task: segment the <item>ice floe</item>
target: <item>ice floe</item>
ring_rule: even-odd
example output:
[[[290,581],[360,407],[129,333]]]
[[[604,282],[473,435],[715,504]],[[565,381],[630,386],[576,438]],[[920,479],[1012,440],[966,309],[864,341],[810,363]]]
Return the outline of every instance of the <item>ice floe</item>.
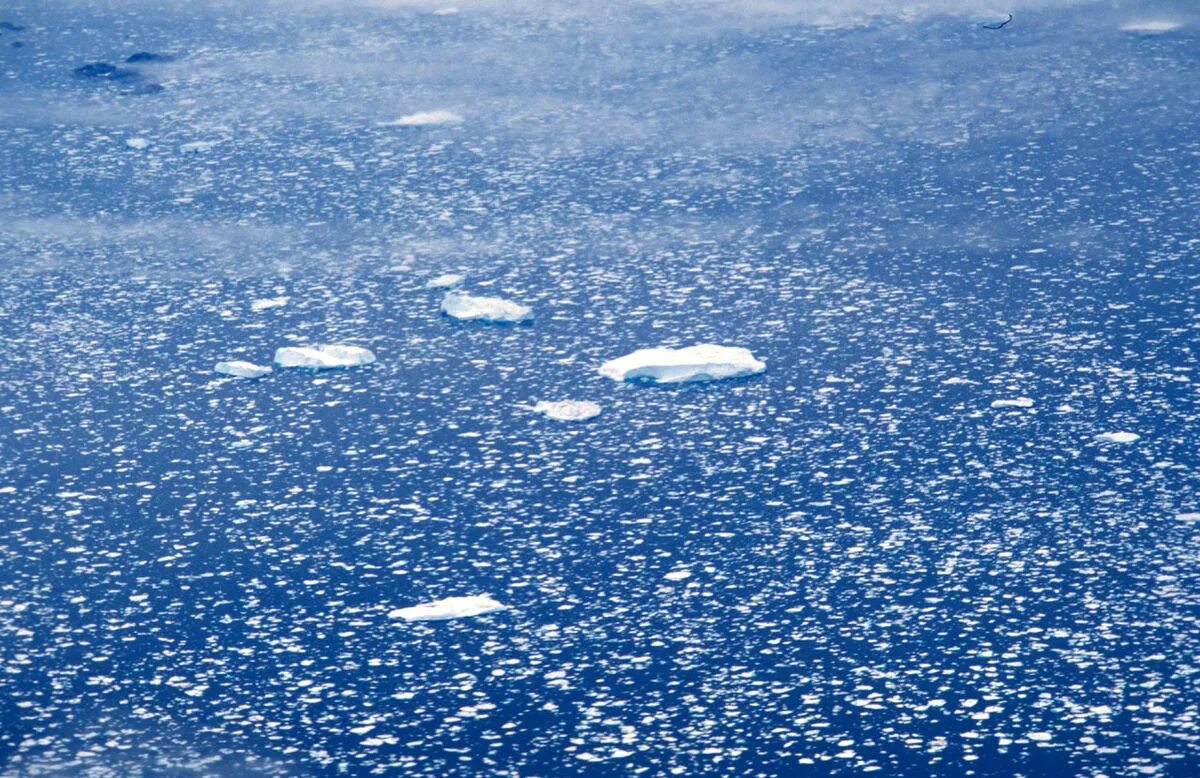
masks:
[[[431,110],[418,112],[402,116],[396,119],[379,123],[383,126],[413,127],[418,126],[431,126],[451,124],[456,124],[462,122],[462,116],[449,110]]]
[[[1127,23],[1121,27],[1121,31],[1144,35],[1151,35],[1164,34],[1179,29],[1182,25],[1178,22],[1172,20],[1161,19],[1157,20],[1138,20]]]
[[[529,307],[512,301],[497,297],[471,295],[463,292],[453,291],[445,295],[441,304],[441,311],[451,317],[463,320],[503,323],[514,323],[532,320],[532,312]]]
[[[431,289],[448,288],[456,286],[464,280],[464,275],[455,273],[446,273],[429,280],[425,286]]]
[[[1002,399],[994,400],[991,404],[991,408],[1030,408],[1035,404],[1033,399],[1026,397],[1019,397],[1012,399]]]
[[[281,367],[294,367],[320,369],[353,367],[373,363],[376,359],[374,353],[368,349],[356,346],[333,344],[322,344],[320,345],[278,348],[275,353],[274,362]]]
[[[214,367],[215,372],[222,374],[240,378],[259,378],[272,372],[272,368],[268,366],[261,366],[244,360],[228,360],[219,362]]]
[[[279,297],[257,299],[252,301],[250,305],[250,309],[255,312],[259,312],[287,305],[289,298],[286,296],[277,296]]]
[[[125,144],[128,148],[136,150],[143,150],[149,147],[150,141],[143,137],[133,137],[126,139]]]
[[[599,404],[589,401],[563,400],[561,401],[539,401],[532,408],[533,412],[541,413],[549,418],[561,421],[581,421],[590,419],[600,415],[602,410]]]
[[[411,621],[436,621],[472,617],[506,609],[505,605],[494,599],[488,594],[446,598],[405,608],[392,609],[388,614],[389,618]]]
[[[1096,440],[1102,442],[1123,444],[1135,442],[1141,438],[1140,434],[1124,431],[1108,432],[1095,435]]]
[[[644,380],[662,384],[725,379],[762,373],[767,366],[746,348],[707,344],[698,345],[676,349],[658,347],[637,350],[627,355],[606,362],[597,369],[603,375],[617,381]]]

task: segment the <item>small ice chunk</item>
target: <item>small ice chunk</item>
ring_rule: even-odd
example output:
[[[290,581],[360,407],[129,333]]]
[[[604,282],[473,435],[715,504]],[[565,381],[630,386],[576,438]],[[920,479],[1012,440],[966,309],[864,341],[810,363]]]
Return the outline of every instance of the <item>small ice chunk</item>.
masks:
[[[373,363],[377,357],[368,349],[356,346],[332,344],[322,344],[313,346],[291,347],[281,347],[275,351],[274,362],[281,367],[297,367],[319,369],[351,367]]]
[[[394,609],[388,613],[389,618],[411,621],[436,621],[472,617],[506,609],[506,606],[494,599],[488,594],[446,598],[410,607]]]
[[[1028,408],[1034,406],[1034,400],[1026,397],[1020,397],[1013,399],[1002,399],[994,400],[991,404],[991,408]]]
[[[148,148],[150,144],[149,140],[143,137],[134,137],[126,139],[125,144],[128,148],[136,150],[142,150]]]
[[[666,573],[663,578],[670,581],[679,581],[687,579],[691,576],[691,572],[687,570],[677,570]]]
[[[381,126],[397,126],[402,127],[425,126],[432,126],[450,124],[456,124],[462,122],[462,116],[449,110],[433,110],[431,111],[423,111],[405,115],[396,119],[380,123]]]
[[[250,309],[255,312],[259,312],[287,305],[290,297],[284,296],[278,296],[278,297],[257,299],[252,301],[250,305]]]
[[[207,152],[217,145],[219,141],[193,141],[180,145],[179,152],[186,154],[199,154]]]
[[[1189,522],[1200,521],[1200,511],[1194,511],[1192,512],[1182,512],[1175,514],[1175,520]]]
[[[1123,431],[1117,432],[1106,432],[1095,435],[1096,440],[1102,442],[1123,444],[1136,442],[1141,436],[1135,433]]]
[[[272,372],[272,368],[268,366],[261,366],[244,360],[229,360],[216,363],[214,370],[218,373],[240,378],[259,378]]]
[[[1046,742],[1052,740],[1052,736],[1051,733],[1045,732],[1031,732],[1027,735],[1030,740],[1037,742]]]
[[[455,319],[499,323],[513,323],[532,320],[532,310],[527,306],[498,297],[478,296],[456,291],[445,294],[441,304],[441,311]]]
[[[764,371],[766,365],[745,348],[706,344],[676,349],[658,347],[637,350],[627,355],[606,362],[597,369],[602,375],[617,381],[644,380],[664,384],[725,379],[756,374]]]
[[[435,289],[455,287],[465,279],[464,275],[456,273],[446,273],[429,280],[426,284],[426,288]]]
[[[589,401],[563,400],[561,401],[539,401],[533,407],[533,411],[543,414],[549,418],[561,421],[581,421],[590,419],[600,415],[602,410],[599,404]]]
[[[1151,35],[1162,34],[1176,30],[1182,27],[1180,23],[1172,20],[1161,19],[1157,20],[1138,20],[1127,23],[1121,27],[1121,31],[1145,35]]]

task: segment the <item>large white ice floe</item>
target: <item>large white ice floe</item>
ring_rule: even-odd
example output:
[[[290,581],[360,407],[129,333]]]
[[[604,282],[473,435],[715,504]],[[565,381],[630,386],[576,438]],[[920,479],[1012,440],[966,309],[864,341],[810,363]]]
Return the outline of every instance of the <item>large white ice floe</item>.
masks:
[[[506,609],[506,606],[486,594],[469,596],[451,597],[404,608],[393,609],[388,614],[389,618],[411,621],[436,621],[472,617]]]
[[[462,320],[502,323],[516,323],[532,320],[532,312],[529,307],[512,301],[497,297],[471,295],[463,292],[451,291],[444,296],[441,305],[441,311],[449,316]]]
[[[369,364],[376,360],[375,355],[368,349],[356,346],[331,344],[278,348],[275,353],[274,362],[281,367],[291,367],[320,369],[343,368]]]
[[[1123,431],[1117,432],[1108,432],[1097,434],[1094,439],[1101,442],[1125,444],[1135,442],[1140,439],[1140,435],[1136,433]]]
[[[746,348],[707,344],[675,349],[658,347],[637,350],[627,355],[605,362],[598,370],[603,375],[617,381],[644,380],[662,384],[717,380],[751,375],[763,372],[767,366]]]
[[[552,419],[560,421],[581,421],[591,419],[599,415],[602,410],[599,404],[589,401],[563,400],[561,401],[539,401],[531,408],[535,412],[540,413]]]
[[[261,366],[244,360],[228,360],[219,362],[214,367],[215,372],[222,374],[240,378],[259,378],[272,372],[272,368],[268,366]]]
[[[434,110],[430,111],[423,111],[405,115],[393,120],[381,122],[381,126],[413,127],[420,126],[433,126],[451,124],[457,124],[462,122],[462,116],[449,110]]]

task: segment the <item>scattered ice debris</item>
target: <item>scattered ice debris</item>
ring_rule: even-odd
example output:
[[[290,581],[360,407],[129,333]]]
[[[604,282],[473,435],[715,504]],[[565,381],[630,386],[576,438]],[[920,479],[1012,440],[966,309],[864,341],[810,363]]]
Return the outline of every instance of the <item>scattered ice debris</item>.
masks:
[[[680,581],[691,577],[691,572],[688,570],[677,570],[666,573],[663,577],[667,580],[672,581]]]
[[[465,277],[463,274],[453,273],[446,273],[429,280],[426,284],[426,288],[435,289],[454,287],[461,283]]]
[[[244,360],[230,360],[218,362],[213,369],[218,373],[240,378],[259,378],[272,372],[272,368],[268,366],[261,366]]]
[[[125,140],[125,145],[129,148],[136,150],[142,150],[148,148],[150,144],[149,140],[143,137],[132,137]]]
[[[991,404],[991,408],[1028,408],[1034,406],[1034,400],[1026,397],[1020,397],[1013,399],[1002,399],[994,400]]]
[[[250,305],[250,309],[254,312],[260,312],[266,310],[284,306],[289,302],[289,297],[285,296],[280,296],[272,298],[265,298],[253,300]]]
[[[715,380],[751,375],[764,372],[766,365],[745,348],[706,344],[676,349],[658,347],[637,350],[627,355],[605,362],[598,370],[603,375],[617,381],[644,380],[662,384]]]
[[[1102,442],[1123,444],[1136,442],[1141,436],[1136,433],[1121,431],[1117,432],[1106,432],[1095,435],[1096,440]]]
[[[1200,521],[1200,511],[1196,511],[1194,512],[1184,512],[1176,513],[1174,518],[1178,521],[1185,521],[1187,522]]]
[[[589,401],[564,400],[562,401],[539,401],[531,408],[535,412],[541,413],[549,418],[561,421],[581,421],[590,419],[600,415],[602,410],[599,404]]]
[[[436,621],[472,617],[506,609],[505,605],[497,601],[487,594],[446,598],[410,607],[394,609],[388,613],[389,618],[411,621]]]
[[[498,323],[513,323],[532,320],[532,310],[527,306],[498,297],[478,296],[456,291],[445,294],[441,304],[441,311],[449,316],[462,320],[478,321]]]
[[[323,344],[311,346],[277,348],[273,361],[281,367],[296,367],[317,369],[344,368],[373,363],[377,357],[368,349],[356,346],[332,344]]]
[[[1121,31],[1145,35],[1154,35],[1167,33],[1178,29],[1182,26],[1179,22],[1163,19],[1158,20],[1140,20],[1127,23],[1121,27]]]
[[[192,141],[179,146],[179,152],[186,154],[199,154],[207,152],[217,145],[219,141]]]
[[[383,126],[413,127],[418,126],[431,126],[451,124],[456,124],[462,122],[462,118],[459,114],[446,110],[435,110],[418,112],[402,116],[397,119],[379,123]]]

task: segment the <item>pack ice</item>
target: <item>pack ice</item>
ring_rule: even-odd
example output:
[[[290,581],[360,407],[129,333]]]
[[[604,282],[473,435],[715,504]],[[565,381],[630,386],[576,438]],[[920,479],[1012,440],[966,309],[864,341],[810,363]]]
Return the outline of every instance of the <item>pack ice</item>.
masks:
[[[563,400],[561,401],[539,401],[532,408],[533,412],[541,413],[549,418],[561,421],[582,421],[597,417],[601,412],[601,407],[596,403],[589,401]]]
[[[532,310],[527,306],[498,297],[478,296],[456,291],[445,294],[441,304],[441,311],[455,319],[499,323],[514,323],[532,320]]]
[[[345,368],[373,363],[377,359],[369,349],[355,346],[334,344],[323,344],[310,346],[277,348],[273,361],[281,367],[296,367],[318,369]]]
[[[259,378],[272,372],[272,368],[268,366],[261,366],[244,360],[228,360],[219,362],[214,367],[215,372],[222,374],[240,378]]]
[[[467,596],[451,597],[409,607],[394,609],[388,613],[389,618],[411,621],[437,621],[471,617],[502,610],[508,607],[494,599],[488,594]]]
[[[646,380],[661,384],[716,380],[757,374],[765,370],[765,363],[755,358],[751,351],[745,348],[708,344],[697,345],[676,349],[658,347],[637,350],[625,356],[605,362],[598,370],[603,375],[617,381]]]

